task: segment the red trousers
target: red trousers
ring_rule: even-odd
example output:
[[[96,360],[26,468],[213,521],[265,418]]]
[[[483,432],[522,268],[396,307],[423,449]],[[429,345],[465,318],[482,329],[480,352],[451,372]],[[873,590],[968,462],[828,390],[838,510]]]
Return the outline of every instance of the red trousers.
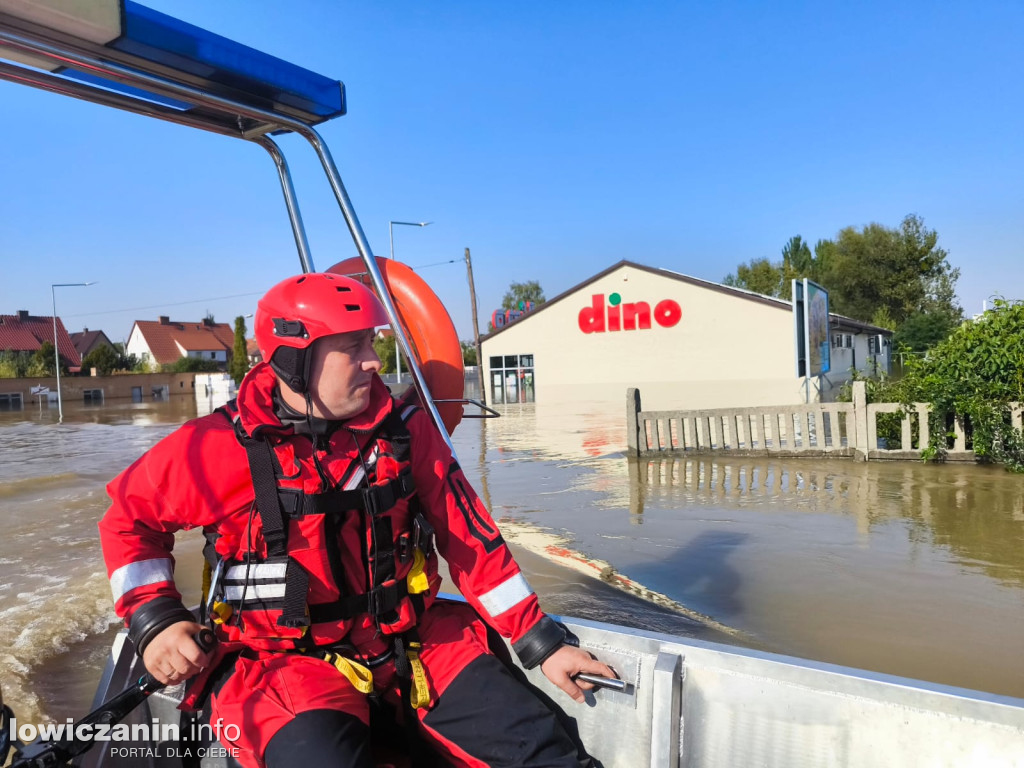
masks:
[[[503,765],[581,766],[576,747],[558,723],[554,715],[506,672],[487,647],[486,628],[469,606],[439,603],[427,611],[416,628],[422,647],[420,654],[430,689],[430,704],[418,710],[422,739],[449,763],[470,768]],[[343,741],[368,741],[370,709],[367,696],[355,690],[346,678],[326,661],[297,653],[266,653],[257,658],[238,658],[234,672],[212,698],[211,722],[219,723],[224,746],[238,748],[240,762],[247,768],[275,768],[267,752],[268,743],[283,729],[282,738],[300,731],[291,728],[299,714],[314,723],[323,712],[348,714],[353,728],[345,731]],[[368,765],[369,744],[303,744],[317,764]],[[400,694],[392,661],[373,667],[374,687],[388,702],[400,706]],[[316,731],[340,729],[314,726],[312,740],[317,741]],[[292,749],[290,763],[298,757]],[[301,741],[310,741],[306,730]],[[444,693],[453,692],[439,704]]]

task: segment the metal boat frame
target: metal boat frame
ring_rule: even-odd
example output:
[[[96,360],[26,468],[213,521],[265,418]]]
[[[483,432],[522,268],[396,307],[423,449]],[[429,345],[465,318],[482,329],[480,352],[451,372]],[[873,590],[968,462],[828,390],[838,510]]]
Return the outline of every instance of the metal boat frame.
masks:
[[[329,148],[313,125],[324,120],[310,113],[303,119],[299,110],[268,109],[264,99],[243,100],[244,93],[235,90],[236,98],[219,95],[199,87],[194,76],[176,75],[168,68],[7,15],[0,12],[0,60],[6,53],[50,61],[56,65],[72,66],[102,80],[129,87],[121,93],[15,63],[0,61],[0,79],[255,143],[268,152],[275,164],[303,273],[315,269],[288,164],[280,147],[271,135],[292,132],[305,139],[317,155],[360,256],[389,317],[393,331],[409,363],[410,370],[423,404],[451,450],[455,451],[408,338],[398,320],[397,312]],[[186,112],[168,105],[168,100],[194,107]]]

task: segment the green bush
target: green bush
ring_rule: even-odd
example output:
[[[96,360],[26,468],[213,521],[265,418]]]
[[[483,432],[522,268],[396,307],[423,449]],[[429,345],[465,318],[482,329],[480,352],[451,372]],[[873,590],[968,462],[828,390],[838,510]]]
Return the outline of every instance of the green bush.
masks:
[[[931,444],[925,452],[927,458],[941,460],[948,447],[949,433],[944,414],[956,413],[965,421],[970,445],[980,461],[1001,463],[1015,471],[1024,472],[1024,436],[1011,425],[1010,403],[1024,401],[1024,303],[996,299],[993,308],[977,319],[963,324],[945,340],[932,349],[926,358],[911,361],[905,378],[913,385],[906,394],[933,404]]]
[[[207,359],[191,357],[182,357],[173,363],[161,366],[162,371],[168,373],[193,373],[216,372],[220,369],[220,365],[217,361]]]

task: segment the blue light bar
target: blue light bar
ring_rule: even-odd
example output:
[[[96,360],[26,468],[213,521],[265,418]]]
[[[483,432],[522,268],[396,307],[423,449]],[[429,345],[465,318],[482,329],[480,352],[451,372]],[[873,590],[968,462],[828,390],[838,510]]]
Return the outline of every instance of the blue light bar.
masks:
[[[211,94],[247,103],[260,108],[295,116],[307,123],[314,124],[345,114],[346,109],[344,85],[339,81],[326,77],[133,2],[124,2],[123,34],[106,46],[127,55],[126,65],[154,74],[165,74],[167,70],[187,76],[181,79]],[[186,109],[190,106],[76,70],[65,69],[62,74],[116,91],[181,109]]]

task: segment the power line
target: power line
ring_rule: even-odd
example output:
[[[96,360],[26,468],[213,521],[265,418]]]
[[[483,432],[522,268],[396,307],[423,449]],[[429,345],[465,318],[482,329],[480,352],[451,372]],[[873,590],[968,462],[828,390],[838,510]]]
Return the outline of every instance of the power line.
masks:
[[[448,261],[432,263],[431,264],[415,266],[415,267],[410,266],[410,269],[415,270],[413,271],[431,267],[448,264],[457,263],[463,260],[460,259],[453,259]]]
[[[170,307],[180,306],[235,298],[257,296],[263,295],[265,291],[245,293],[199,299],[173,303],[168,303],[139,307],[92,312],[62,315],[64,317],[82,317],[102,315],[126,312],[133,312],[151,309],[160,309]]]

